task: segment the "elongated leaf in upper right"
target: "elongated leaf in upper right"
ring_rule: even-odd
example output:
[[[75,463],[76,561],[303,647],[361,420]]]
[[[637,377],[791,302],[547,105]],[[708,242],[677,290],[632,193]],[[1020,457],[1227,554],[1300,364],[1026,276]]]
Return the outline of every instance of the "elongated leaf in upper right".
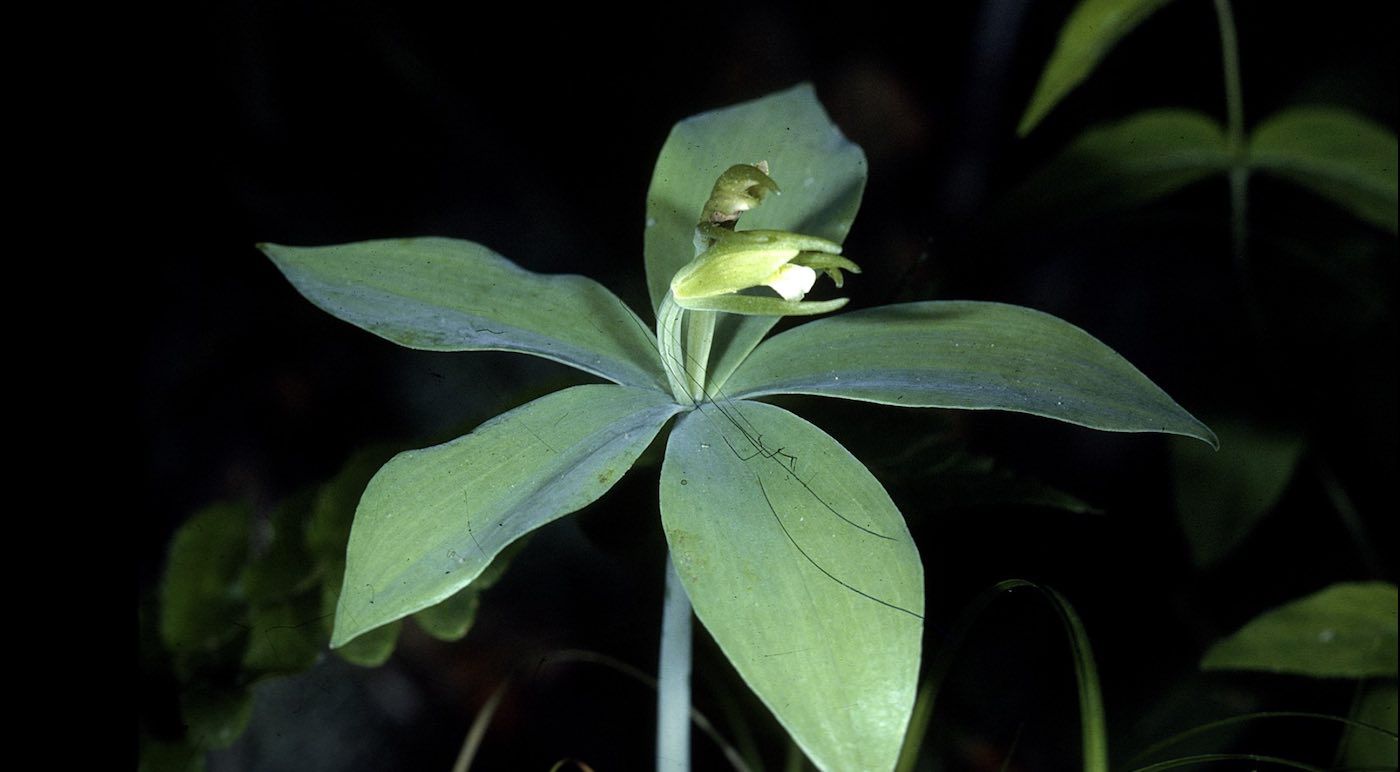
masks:
[[[1018,126],[1018,134],[1025,136],[1067,95],[1086,78],[1115,45],[1170,0],[1083,0],[1070,15],[1061,31],[1056,47],[1047,64],[1028,107]]]
[[[1198,111],[1172,108],[1146,110],[1120,120],[1091,127],[1074,139],[1068,146],[1008,194],[1002,205],[1002,216],[1024,220],[1057,222],[1130,209],[1161,199],[1185,187],[1228,170],[1233,161],[1223,127],[1215,119]]]
[[[578,275],[546,275],[527,271],[478,243],[448,238],[409,238],[371,241],[320,247],[259,246],[303,295],[319,307],[337,317],[401,345],[412,348],[439,351],[492,350],[517,351],[553,359],[621,384],[667,390],[652,332],[618,298],[597,282]]]
[[[1217,446],[1215,435],[1126,360],[1083,330],[1053,316],[1020,306],[972,301],[936,301],[890,305],[814,321],[766,340],[738,369],[725,389],[734,399],[786,393],[839,397],[899,406],[1006,410],[1042,416],[1101,430],[1127,432],[1160,432],[1190,436]]]
[[[1397,158],[1400,154],[1395,133],[1363,116],[1343,109],[1323,106],[1302,106],[1287,109],[1264,120],[1254,131],[1249,141],[1250,165],[1263,171],[1287,178],[1331,200],[1360,218],[1392,233],[1397,233],[1397,192],[1400,188],[1397,176]]]

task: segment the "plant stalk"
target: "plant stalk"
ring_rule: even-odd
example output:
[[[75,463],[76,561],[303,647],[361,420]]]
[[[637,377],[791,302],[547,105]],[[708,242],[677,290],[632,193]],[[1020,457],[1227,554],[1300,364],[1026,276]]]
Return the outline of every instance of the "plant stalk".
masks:
[[[1247,211],[1249,174],[1250,170],[1245,130],[1238,34],[1229,0],[1213,0],[1221,39],[1223,69],[1227,116],[1227,146],[1232,159],[1228,175],[1231,209],[1231,237],[1233,261],[1252,320],[1261,334],[1265,332],[1265,318],[1257,297],[1247,252],[1248,242]]]
[[[688,772],[690,768],[690,682],[692,655],[692,607],[668,552],[666,564],[659,664],[657,715],[656,772]]]

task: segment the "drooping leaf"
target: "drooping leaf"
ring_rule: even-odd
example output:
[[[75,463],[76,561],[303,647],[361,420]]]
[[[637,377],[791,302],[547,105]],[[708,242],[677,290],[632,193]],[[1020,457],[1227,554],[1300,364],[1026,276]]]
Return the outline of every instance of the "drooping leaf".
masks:
[[[412,618],[425,632],[437,639],[450,642],[459,640],[466,635],[475,620],[480,603],[480,597],[477,587],[469,586],[460,590],[443,601],[415,613]]]
[[[493,586],[504,573],[509,563],[530,540],[529,535],[517,539],[495,556],[490,563],[469,585],[443,601],[415,613],[412,618],[425,632],[439,640],[450,642],[460,640],[468,633],[476,618],[481,602],[480,594]]]
[[[223,503],[213,505],[197,513],[179,529],[172,541],[167,565],[161,588],[161,640],[172,655],[179,658],[214,649],[240,634],[246,608],[240,581],[248,551],[250,509],[243,504]]]
[[[1257,169],[1284,177],[1325,197],[1364,220],[1393,233],[1397,233],[1397,170],[1397,135],[1377,123],[1347,110],[1333,107],[1309,106],[1286,109],[1268,118],[1255,128],[1249,141],[1250,163]]]
[[[1031,220],[1076,218],[1129,209],[1160,199],[1186,186],[1227,170],[1232,163],[1224,130],[1214,119],[1198,112],[1178,109],[1153,109],[1085,131],[1066,148],[1010,193],[1002,205],[1005,215]]]
[[[526,270],[481,245],[465,240],[432,237],[370,241],[321,247],[260,246],[298,290],[314,304],[337,317],[394,342],[411,348],[438,351],[495,350],[523,352],[545,357],[625,385],[666,390],[665,376],[659,367],[654,336],[649,327],[602,285],[583,276],[538,274]]]
[[[735,402],[723,407],[710,403],[682,417],[671,434],[662,471],[660,499],[663,523],[674,563],[698,616],[734,666],[812,760],[822,769],[890,769],[895,762],[913,705],[919,666],[924,598],[922,564],[902,517],[877,480],[845,449],[819,429],[785,410],[761,403]]]
[[[734,399],[786,393],[839,397],[899,406],[1005,410],[1038,415],[1101,430],[1128,432],[1162,432],[1194,437],[1216,447],[1216,436],[1123,358],[1081,329],[1050,315],[1018,306],[972,301],[932,301],[885,306],[813,321],[763,342],[731,377],[727,391]]]
[[[777,229],[843,242],[859,207],[867,172],[864,153],[832,123],[808,83],[755,100],[693,116],[676,123],[659,155],[648,194],[644,249],[647,279],[654,311],[659,306],[675,273],[695,258],[694,230],[717,177],[734,164],[766,161],[782,195],[769,195],[761,206],[743,215],[741,229]],[[709,381],[719,383],[776,323],[777,317],[734,317],[716,329]]]
[[[1203,567],[1213,565],[1230,552],[1274,506],[1293,474],[1304,447],[1304,440],[1298,433],[1236,420],[1212,421],[1212,426],[1221,438],[1221,449],[1217,452],[1210,451],[1193,442],[1178,440],[1171,443],[1171,461],[1177,514],[1196,565]]]
[[[1314,594],[1264,613],[1244,626],[1241,630],[1210,647],[1200,665],[1206,670],[1260,670],[1324,678],[1396,677],[1397,670],[1397,589],[1393,583],[1338,583]]]
[[[1116,44],[1170,0],[1082,0],[1071,13],[1060,33],[1056,47],[1043,72],[1030,103],[1018,126],[1018,135],[1025,136],[1069,93],[1092,73],[1094,69]]]
[[[362,494],[375,473],[395,454],[397,448],[390,445],[377,445],[356,452],[335,476],[317,491],[310,520],[306,532],[307,549],[315,557],[321,579],[319,618],[321,630],[325,640],[329,640],[334,630],[335,614],[344,580],[346,551],[355,511]],[[402,624],[396,621],[373,630],[334,650],[341,659],[363,667],[377,667],[383,664],[393,652]]]
[[[383,665],[393,653],[403,625],[402,620],[395,620],[363,634],[336,649],[335,653],[343,660],[362,667],[373,668]]]
[[[1350,727],[1344,737],[1340,756],[1342,768],[1351,769],[1397,769],[1397,743],[1394,737],[1388,737],[1372,730]],[[1400,731],[1400,714],[1396,679],[1374,681],[1367,684],[1351,716],[1353,720],[1381,728],[1393,733]]]
[[[349,539],[346,574],[337,608],[332,647],[337,647],[370,630],[441,601],[469,584],[511,542],[536,528],[584,506],[606,492],[629,467],[668,418],[680,409],[665,393],[610,385],[586,385],[559,391],[492,419],[464,437],[435,447],[399,454],[380,470],[363,493]]]

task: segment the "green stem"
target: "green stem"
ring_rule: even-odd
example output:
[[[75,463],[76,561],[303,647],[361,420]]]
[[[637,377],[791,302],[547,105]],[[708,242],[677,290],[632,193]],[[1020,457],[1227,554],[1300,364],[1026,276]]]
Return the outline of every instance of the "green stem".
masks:
[[[1238,155],[1242,153],[1245,146],[1243,105],[1237,33],[1229,0],[1213,0],[1221,36],[1228,121],[1228,142],[1231,150]]]
[[[668,553],[664,594],[658,683],[656,769],[660,772],[688,772],[690,765],[690,683],[692,652],[692,607]]]
[[[682,335],[685,318],[685,310],[674,302],[669,290],[657,311],[657,336],[660,356],[674,397],[679,405],[690,405],[694,403],[686,379],[690,371],[686,361],[686,354],[682,341]]]
[[[1264,332],[1264,315],[1258,302],[1247,254],[1248,238],[1247,215],[1248,184],[1250,171],[1245,127],[1238,37],[1231,6],[1229,0],[1213,0],[1221,39],[1227,118],[1227,146],[1232,160],[1228,176],[1230,190],[1232,255],[1249,311],[1260,332]]]
[[[686,347],[684,352],[689,390],[692,399],[698,404],[706,399],[707,371],[717,317],[717,313],[712,311],[695,310],[685,316],[685,331]]]

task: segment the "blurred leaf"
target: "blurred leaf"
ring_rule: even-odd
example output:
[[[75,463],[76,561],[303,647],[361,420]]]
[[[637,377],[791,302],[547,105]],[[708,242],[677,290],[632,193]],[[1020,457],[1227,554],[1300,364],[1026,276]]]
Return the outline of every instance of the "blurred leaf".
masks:
[[[1206,670],[1261,670],[1323,678],[1395,677],[1397,672],[1397,591],[1394,584],[1373,582],[1369,583],[1340,583],[1268,612],[1249,622],[1238,632],[1210,647],[1200,665]]]
[[[253,706],[253,694],[247,688],[193,685],[181,694],[181,713],[187,725],[187,737],[201,748],[220,749],[228,747],[243,733],[251,717]]]
[[[732,376],[727,392],[735,399],[777,394],[810,394],[900,406],[1006,410],[1040,416],[1107,431],[1174,433],[1216,444],[1214,435],[1125,359],[1081,329],[1051,315],[1018,306],[972,301],[933,301],[882,306],[810,322],[764,341]]]
[[[1351,769],[1397,769],[1397,740],[1372,731],[1351,727],[1342,741],[1341,767]],[[1397,681],[1373,681],[1367,685],[1351,718],[1359,722],[1382,728],[1394,733],[1400,730],[1397,719]]]
[[[334,477],[319,489],[314,500],[312,514],[306,530],[307,550],[319,561],[339,562],[342,573],[346,549],[357,505],[370,479],[387,461],[404,447],[397,445],[380,444],[357,451]],[[335,583],[338,589],[339,580],[337,576]]]
[[[1220,451],[1213,452],[1195,443],[1178,440],[1171,443],[1171,462],[1177,514],[1197,567],[1209,567],[1227,555],[1275,505],[1291,478],[1305,445],[1303,438],[1298,433],[1233,419],[1211,420],[1221,442]]]
[[[427,633],[437,639],[450,642],[459,640],[465,636],[475,620],[480,603],[479,589],[473,585],[463,589],[441,602],[413,614],[412,619]]]
[[[199,511],[177,531],[172,541],[161,589],[161,638],[168,650],[178,658],[216,649],[241,632],[246,609],[239,581],[248,553],[250,510],[245,504],[219,503]]]
[[[203,772],[206,768],[204,750],[184,742],[174,743],[142,738],[140,745],[138,772]]]
[[[610,489],[670,417],[681,409],[667,393],[606,384],[576,386],[544,397],[488,421],[469,434],[439,446],[399,454],[376,474],[359,502],[347,551],[347,566],[331,644],[335,648],[365,632],[435,604],[460,590],[486,569],[494,556],[520,536],[586,505]]]
[[[662,470],[660,502],[664,529],[676,569],[697,615],[739,673],[812,760],[822,769],[889,769],[894,764],[914,702],[920,658],[924,596],[922,563],[902,517],[881,485],[858,460],[818,428],[779,407],[739,401],[725,409],[743,424],[742,430],[711,405],[685,414],[671,433]]]
[[[1179,109],[1148,110],[1117,122],[1089,128],[1012,192],[1002,204],[1002,215],[1026,219],[1075,219],[1138,207],[1166,196],[1186,186],[1227,170],[1232,162],[1224,130],[1213,118],[1198,112]]]
[[[1077,497],[1012,470],[998,467],[993,458],[967,453],[956,453],[934,468],[927,469],[922,501],[931,509],[942,511],[953,509],[998,509],[1009,506],[1029,506],[1060,510],[1077,514],[1102,514],[1101,510]]]
[[[734,164],[767,161],[783,195],[769,197],[762,206],[744,215],[743,229],[777,229],[817,236],[839,242],[844,240],[858,211],[868,171],[862,148],[849,141],[831,121],[810,84],[805,83],[758,99],[689,117],[675,124],[659,155],[648,192],[644,250],[646,274],[653,310],[659,307],[674,274],[696,256],[693,233],[717,177]],[[778,321],[778,317],[722,315],[715,331],[709,380],[719,387],[738,363]]]
[[[299,596],[251,608],[249,644],[242,663],[247,670],[263,674],[284,674],[297,672],[309,668],[326,648],[327,639],[323,622],[322,601],[319,592],[306,592]]]
[[[511,560],[523,549],[530,539],[528,535],[513,542],[499,553],[470,585],[442,602],[414,614],[412,618],[427,633],[440,640],[451,642],[459,640],[468,633],[476,617],[480,604],[480,594],[495,584],[504,573]]]
[[[575,275],[546,275],[527,271],[483,246],[469,241],[436,237],[380,240],[319,247],[294,247],[271,244],[258,245],[307,299],[336,317],[408,348],[438,351],[501,350],[539,355],[625,385],[669,390],[657,356],[654,333],[613,294],[594,280]]]
[[[276,602],[307,590],[316,579],[316,565],[306,543],[306,528],[313,505],[313,498],[309,491],[291,497],[280,505],[271,516],[272,538],[266,548],[248,564],[242,581],[249,603],[257,606]]]
[[[1329,199],[1364,220],[1393,233],[1397,233],[1397,139],[1394,133],[1362,116],[1340,108],[1307,106],[1287,109],[1272,116],[1256,127],[1249,141],[1249,154],[1252,167],[1289,179]]]
[[[362,667],[380,667],[392,655],[402,628],[402,620],[397,620],[365,633],[334,650],[337,655],[346,661]]]
[[[1069,93],[1083,81],[1118,42],[1165,4],[1169,0],[1082,0],[1071,13],[1060,32],[1058,42],[1042,74],[1030,103],[1018,126],[1017,133],[1024,137]]]

